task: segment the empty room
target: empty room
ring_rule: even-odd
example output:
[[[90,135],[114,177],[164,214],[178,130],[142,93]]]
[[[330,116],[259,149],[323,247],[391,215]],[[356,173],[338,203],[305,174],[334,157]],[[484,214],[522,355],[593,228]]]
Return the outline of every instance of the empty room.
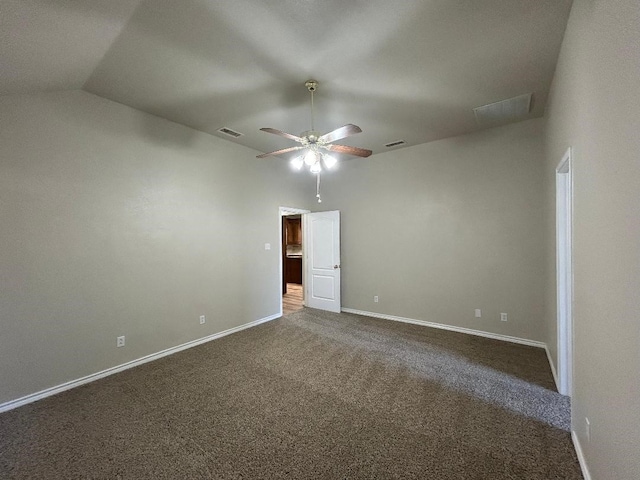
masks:
[[[635,0],[272,0],[111,0],[0,0],[0,479],[354,478],[639,480],[640,473],[640,3]]]

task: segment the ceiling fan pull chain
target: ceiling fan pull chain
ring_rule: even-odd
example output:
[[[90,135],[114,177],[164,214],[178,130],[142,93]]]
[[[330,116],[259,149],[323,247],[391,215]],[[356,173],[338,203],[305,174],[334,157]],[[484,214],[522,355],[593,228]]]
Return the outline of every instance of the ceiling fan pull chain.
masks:
[[[318,200],[318,203],[321,203],[320,186],[320,173],[318,173],[317,176],[317,192],[316,196]]]

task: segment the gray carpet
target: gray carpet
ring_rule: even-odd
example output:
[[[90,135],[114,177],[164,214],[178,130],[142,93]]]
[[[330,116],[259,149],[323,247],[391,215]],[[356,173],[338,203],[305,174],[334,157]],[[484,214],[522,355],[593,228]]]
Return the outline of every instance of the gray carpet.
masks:
[[[283,318],[144,365],[0,415],[0,479],[46,479],[79,478],[129,479],[374,478],[466,479],[582,479],[570,438],[568,399],[556,393],[544,350],[450,332],[347,314],[336,314],[306,309]]]

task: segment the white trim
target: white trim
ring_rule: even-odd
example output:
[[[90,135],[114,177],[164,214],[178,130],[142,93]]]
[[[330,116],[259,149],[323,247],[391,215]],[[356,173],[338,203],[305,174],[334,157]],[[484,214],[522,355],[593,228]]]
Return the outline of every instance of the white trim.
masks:
[[[571,431],[571,436],[577,456],[580,465],[584,480],[591,480],[591,477],[581,445],[578,437],[575,431]]]
[[[62,392],[97,380],[143,364],[208,342],[281,317],[281,314],[275,314],[235,327],[195,340],[151,354],[145,356],[114,367],[67,382],[23,397],[0,404],[0,413],[31,403]]]
[[[441,329],[499,340],[541,348],[545,348],[546,344],[543,342],[505,335],[492,333],[483,331],[454,326],[432,322],[384,314],[364,311],[348,308],[342,308],[342,312],[372,317],[395,321],[420,325],[428,327]]]
[[[559,392],[559,384],[556,370],[555,365],[552,359],[551,354],[549,350],[548,345],[545,344],[545,349],[548,360],[552,373],[556,387],[556,388]]]
[[[299,214],[310,213],[310,210],[290,207],[284,207],[280,206],[279,208],[280,216],[294,215]]]
[[[573,366],[573,327],[572,323],[573,297],[572,233],[573,229],[572,199],[573,195],[572,160],[572,148],[568,147],[556,169],[556,266],[557,328],[557,357],[558,391],[562,394],[571,396],[572,390]]]

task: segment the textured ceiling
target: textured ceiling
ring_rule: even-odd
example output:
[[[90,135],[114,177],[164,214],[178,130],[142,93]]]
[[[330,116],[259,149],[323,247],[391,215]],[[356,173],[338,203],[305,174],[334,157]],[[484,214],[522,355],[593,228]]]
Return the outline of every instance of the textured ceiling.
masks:
[[[140,0],[0,0],[0,95],[41,91],[80,89],[98,65],[133,13]]]
[[[292,145],[291,141],[259,131],[260,127],[271,127],[297,134],[310,128],[309,95],[303,84],[309,77],[320,81],[316,100],[316,129],[325,132],[350,122],[359,125],[363,132],[340,143],[385,151],[383,144],[403,138],[409,146],[478,130],[471,108],[529,92],[534,93],[531,117],[542,116],[569,12],[571,0],[276,0],[267,2],[256,0],[215,1],[211,0],[1,1],[0,93],[69,88],[79,88],[159,116],[229,139],[215,131],[224,126],[246,134],[234,141],[264,152]]]

